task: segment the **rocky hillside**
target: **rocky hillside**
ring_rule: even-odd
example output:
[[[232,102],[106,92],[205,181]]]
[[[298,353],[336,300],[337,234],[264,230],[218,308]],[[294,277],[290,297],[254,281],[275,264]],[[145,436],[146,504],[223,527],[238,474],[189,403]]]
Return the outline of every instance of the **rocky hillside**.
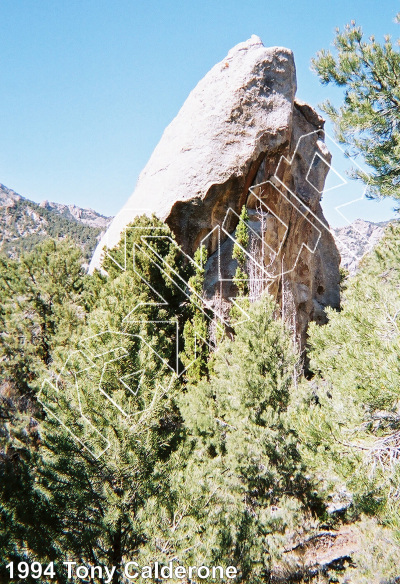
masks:
[[[332,229],[335,237],[335,241],[341,255],[341,266],[347,269],[352,274],[356,272],[359,262],[364,255],[372,250],[384,234],[385,228],[390,222],[384,222],[376,223],[358,219],[347,226]]]
[[[103,216],[93,210],[80,208],[75,205],[66,205],[44,201],[39,204],[23,197],[0,183],[0,249],[11,257],[15,257],[22,251],[30,251],[41,240],[47,237],[62,238],[68,236],[81,246],[86,260],[90,259],[95,248],[104,231],[110,223],[111,218]]]
[[[27,251],[31,250],[37,242],[46,237],[64,237],[68,235],[76,241],[83,249],[85,259],[89,261],[97,244],[112,221],[113,217],[106,217],[91,209],[84,209],[74,205],[67,205],[44,200],[39,204],[29,200],[10,189],[0,183],[0,249],[12,256],[18,255],[22,250]],[[370,252],[382,237],[385,229],[389,222],[376,223],[358,219],[347,226],[332,229],[341,257],[341,265],[352,274],[356,271],[360,260],[366,253]]]

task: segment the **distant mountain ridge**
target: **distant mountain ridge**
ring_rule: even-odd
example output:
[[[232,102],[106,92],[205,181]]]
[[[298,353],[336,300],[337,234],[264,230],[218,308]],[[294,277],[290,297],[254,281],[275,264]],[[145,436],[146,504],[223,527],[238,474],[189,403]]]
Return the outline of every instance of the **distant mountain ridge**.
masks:
[[[361,219],[357,219],[350,224],[346,226],[338,228],[332,228],[333,235],[341,256],[341,266],[345,268],[352,274],[354,274],[362,257],[373,249],[384,235],[385,229],[390,223],[394,223],[399,221],[395,219],[388,221],[376,223]]]
[[[85,260],[89,262],[96,246],[113,218],[104,216],[92,209],[82,208],[72,204],[68,205],[45,200],[40,203],[36,203],[24,197],[0,183],[0,250],[15,258],[22,251],[30,251],[38,242],[47,237],[61,238],[68,235],[82,248]],[[360,260],[366,253],[370,252],[383,236],[386,226],[397,220],[375,223],[361,219],[357,219],[347,226],[331,229],[341,256],[341,265],[352,274],[356,271]]]
[[[24,197],[0,183],[0,250],[12,257],[16,257],[23,251],[29,251],[42,240],[47,237],[62,238],[69,236],[82,248],[84,259],[89,261],[95,248],[103,233],[108,226],[112,218],[104,216],[91,209],[86,209],[73,205],[67,205],[46,201],[39,204]]]

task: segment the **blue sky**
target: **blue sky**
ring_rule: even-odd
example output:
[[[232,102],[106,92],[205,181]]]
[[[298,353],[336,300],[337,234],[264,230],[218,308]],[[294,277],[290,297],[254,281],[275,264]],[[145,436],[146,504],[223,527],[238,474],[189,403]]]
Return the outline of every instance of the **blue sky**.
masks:
[[[338,89],[321,86],[309,67],[311,57],[321,48],[328,48],[333,39],[335,27],[355,19],[367,32],[381,39],[386,32],[400,37],[400,29],[392,20],[400,8],[400,1],[336,0],[325,1],[215,0],[162,1],[114,0],[1,0],[0,19],[2,26],[2,46],[0,54],[1,98],[0,182],[37,202],[44,199],[90,207],[108,215],[116,214],[133,190],[138,177],[167,124],[173,119],[190,91],[212,66],[224,57],[232,46],[257,33],[266,45],[284,45],[294,50],[298,80],[298,97],[316,106],[327,98],[339,101],[341,93]],[[323,203],[331,224],[342,223],[333,208],[361,195],[361,186],[353,183],[340,191],[330,191]],[[348,205],[345,213],[351,219],[359,216],[373,220],[383,220],[391,215],[392,202]],[[346,165],[339,153],[334,159],[334,165],[342,173]]]

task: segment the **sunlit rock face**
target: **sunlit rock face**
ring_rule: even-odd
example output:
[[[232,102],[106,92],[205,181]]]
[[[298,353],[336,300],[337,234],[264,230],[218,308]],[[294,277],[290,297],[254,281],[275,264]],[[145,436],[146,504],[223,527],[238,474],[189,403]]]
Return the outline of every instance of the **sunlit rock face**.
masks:
[[[264,242],[260,249],[251,251],[261,256],[263,266],[263,283],[290,314],[302,347],[306,340],[306,329],[310,318],[324,323],[324,306],[339,306],[339,255],[322,213],[320,199],[331,156],[323,141],[323,121],[311,107],[295,99],[296,77],[293,54],[289,49],[278,47],[265,48],[258,37],[252,36],[249,40],[234,47],[222,61],[213,67],[192,91],[176,117],[167,128],[140,176],[134,192],[115,218],[95,252],[90,267],[92,271],[101,265],[102,250],[105,244],[111,247],[117,244],[124,229],[138,214],[155,214],[169,225],[185,252],[192,255],[202,240],[207,245],[210,257],[207,268],[206,295],[211,300],[217,294],[225,298],[235,296],[237,291],[232,279],[237,264],[231,258],[235,228],[243,205],[247,205],[250,215],[250,227]]]

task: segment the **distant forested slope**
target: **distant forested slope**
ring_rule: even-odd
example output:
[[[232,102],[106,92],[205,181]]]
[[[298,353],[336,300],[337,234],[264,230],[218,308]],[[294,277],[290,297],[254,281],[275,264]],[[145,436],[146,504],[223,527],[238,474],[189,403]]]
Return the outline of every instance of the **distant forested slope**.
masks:
[[[68,236],[81,247],[85,260],[89,261],[93,251],[102,233],[108,225],[111,219],[89,209],[82,209],[74,205],[65,205],[44,201],[39,204],[23,197],[0,183],[0,249],[11,257],[17,257],[21,251],[27,252],[32,250],[38,243],[48,237],[62,239]]]

